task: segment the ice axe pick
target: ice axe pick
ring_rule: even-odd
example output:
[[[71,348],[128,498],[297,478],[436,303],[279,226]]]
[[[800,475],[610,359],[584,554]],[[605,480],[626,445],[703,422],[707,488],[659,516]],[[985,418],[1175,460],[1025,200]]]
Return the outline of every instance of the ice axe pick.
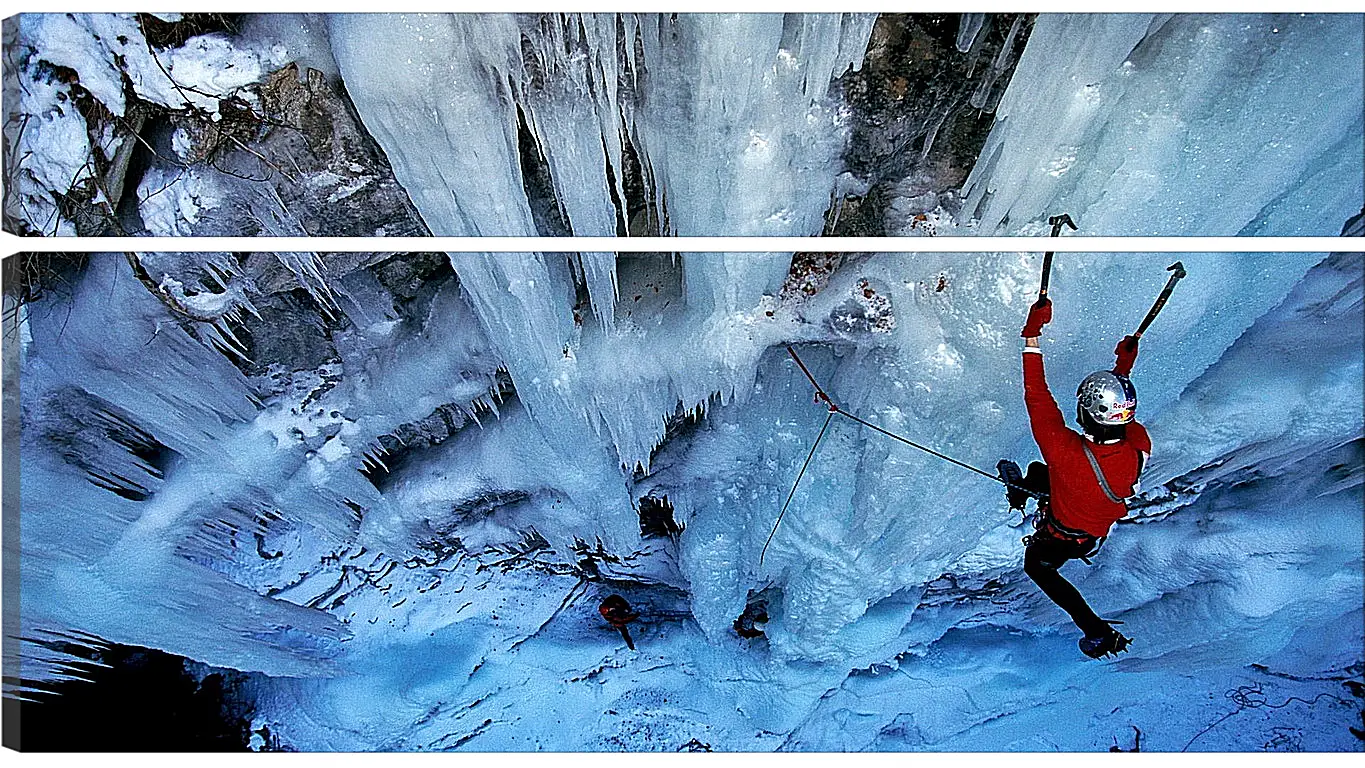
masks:
[[[1040,301],[1047,297],[1053,257],[1053,251],[1047,251],[1044,256],[1039,296]],[[1049,223],[1052,227],[1051,237],[1058,237],[1064,225],[1070,227],[1073,231],[1077,230],[1077,226],[1068,214],[1063,213],[1049,218]]]
[[[1178,261],[1166,269],[1173,273],[1144,319],[1134,334],[1135,337],[1140,338],[1164,307],[1178,282],[1188,274],[1180,261]]]

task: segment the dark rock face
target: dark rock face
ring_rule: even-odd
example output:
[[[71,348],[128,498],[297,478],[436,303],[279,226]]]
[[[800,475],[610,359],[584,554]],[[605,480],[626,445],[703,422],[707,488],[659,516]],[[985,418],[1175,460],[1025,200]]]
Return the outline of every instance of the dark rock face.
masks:
[[[448,257],[445,253],[403,253],[387,256],[371,268],[377,279],[395,298],[397,303],[411,302],[427,287],[456,277]]]
[[[438,406],[431,414],[419,420],[403,424],[392,431],[376,438],[383,451],[383,462],[365,468],[361,471],[381,491],[387,490],[389,478],[413,457],[432,447],[439,445],[476,421],[480,414],[489,415],[479,404],[449,403]],[[469,509],[479,508],[490,511],[502,506],[524,500],[528,495],[517,492],[497,492],[488,494],[483,503],[469,505]],[[510,376],[499,370],[490,393],[497,401],[510,400],[516,397],[516,391]],[[464,508],[456,506],[456,513]]]
[[[865,196],[848,198],[826,233],[839,236],[880,236],[902,234],[889,220],[908,220],[941,204],[951,208],[951,191],[960,186],[972,168],[994,120],[993,113],[1008,83],[1033,23],[1033,14],[988,14],[975,36],[969,34],[973,20],[962,14],[882,14],[874,27],[863,68],[838,80],[837,87],[853,111],[852,136],[844,157],[850,173],[869,189]]]
[[[523,112],[518,106],[518,152],[523,186],[537,232],[540,236],[559,237],[568,237],[573,235],[564,209],[555,192],[548,162],[527,123]]]
[[[291,371],[314,370],[339,358],[331,335],[333,331],[305,290],[296,289],[266,295],[255,301],[260,318],[249,317],[239,335],[247,350],[247,360],[240,364],[245,375],[252,376],[265,375],[272,364]]]
[[[209,123],[194,114],[172,116],[171,124],[189,137],[193,148],[187,162],[206,164],[231,192],[229,204],[212,215],[212,234],[280,236],[424,236],[430,233],[396,179],[383,152],[365,130],[341,83],[330,82],[322,73],[309,69],[303,78],[293,63],[269,75],[258,88],[260,111],[241,103],[234,109],[219,108],[222,119]]]
[[[250,675],[228,670],[215,670],[201,676],[190,673],[187,659],[147,648],[113,645],[93,649],[77,646],[68,647],[81,678],[51,684],[49,692],[33,694],[34,702],[5,698],[6,747],[25,751],[48,752],[124,751],[174,752],[247,751],[251,734],[250,724],[253,707],[242,689]]]
[[[364,128],[341,83],[331,84],[322,73],[310,69],[301,83],[297,67],[291,64],[270,75],[261,89],[265,128],[258,141],[235,151],[232,161],[259,172],[263,164],[271,171],[270,181],[285,216],[277,233],[268,224],[260,234],[327,236],[421,236],[430,234],[404,191],[397,183],[386,157]]]
[[[246,376],[266,377],[273,365],[284,371],[312,371],[340,360],[333,334],[351,325],[344,309],[336,305],[324,306],[271,252],[246,255],[242,268],[257,290],[252,299],[258,315],[248,315],[236,331],[246,348],[247,357],[237,362]],[[325,282],[338,280],[355,271],[366,269],[390,296],[392,309],[404,320],[419,323],[434,294],[447,281],[457,279],[444,253],[319,253],[317,263]]]

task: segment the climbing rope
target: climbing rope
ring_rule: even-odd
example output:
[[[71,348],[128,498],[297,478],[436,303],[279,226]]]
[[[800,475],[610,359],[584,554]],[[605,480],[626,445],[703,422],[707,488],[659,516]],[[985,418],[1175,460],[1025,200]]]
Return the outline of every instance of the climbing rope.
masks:
[[[812,460],[819,445],[836,411],[831,410],[828,415],[794,483],[787,499],[762,550],[760,557],[760,565],[762,565],[766,551],[776,533],[778,527],[793,498],[800,481]]]
[[[836,413],[872,430],[905,444],[1000,483],[1008,487],[1020,490],[1035,498],[1046,499],[1048,495],[1007,481],[1001,477],[949,456],[871,423],[841,408],[835,404],[816,380],[790,345],[786,345],[786,349],[816,390],[816,399],[826,403],[831,413]]]
[[[1325,697],[1348,707],[1350,703],[1328,692],[1322,692],[1310,700],[1295,696],[1290,696],[1283,702],[1279,704],[1270,703],[1264,694],[1260,681],[1249,685],[1243,685],[1226,691],[1224,696],[1236,704],[1236,708],[1212,723],[1199,732],[1182,748],[1181,752],[1186,752],[1199,739],[1225,721],[1245,710],[1262,708],[1281,709],[1296,701],[1311,707]]]
[[[771,542],[820,443],[834,415],[841,415],[860,425],[914,448],[998,482],[1009,488],[1017,489],[1039,500],[1048,499],[1047,494],[1009,482],[1001,477],[949,456],[871,423],[839,407],[828,395],[790,345],[786,345],[786,350],[812,385],[816,392],[816,401],[826,403],[829,413],[795,481],[760,555],[760,567]]]
[[[1045,495],[1017,485],[1010,483],[997,475],[987,472],[971,465],[955,459],[868,422],[855,415],[839,409],[837,412],[857,423],[898,441],[956,465],[972,471],[1008,486],[1027,491],[1035,497],[1045,497]]]

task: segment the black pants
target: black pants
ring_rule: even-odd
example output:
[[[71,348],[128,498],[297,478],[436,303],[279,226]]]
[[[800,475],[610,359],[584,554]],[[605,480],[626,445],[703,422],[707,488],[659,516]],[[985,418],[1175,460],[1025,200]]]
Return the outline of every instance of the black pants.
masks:
[[[1077,626],[1088,636],[1097,636],[1103,634],[1108,626],[1089,606],[1077,589],[1059,573],[1059,568],[1068,560],[1086,555],[1093,547],[1094,540],[1075,542],[1052,538],[1046,534],[1039,532],[1025,550],[1024,567],[1025,572],[1051,600],[1068,613]]]
[[[1094,547],[1095,539],[1076,541],[1055,538],[1040,530],[1031,540],[1025,551],[1024,571],[1051,600],[1068,613],[1076,625],[1088,636],[1096,636],[1104,633],[1109,625],[1098,617],[1075,587],[1059,573],[1059,569],[1066,561],[1087,555]],[[1044,493],[1048,493],[1050,485],[1046,465],[1034,461],[1029,467],[1023,483],[1025,487]],[[1047,514],[1041,508],[1039,514]]]

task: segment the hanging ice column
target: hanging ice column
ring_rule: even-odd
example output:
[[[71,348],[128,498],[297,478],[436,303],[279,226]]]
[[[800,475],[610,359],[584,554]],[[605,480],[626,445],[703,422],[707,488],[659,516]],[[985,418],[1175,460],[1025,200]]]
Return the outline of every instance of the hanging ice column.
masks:
[[[816,235],[822,228],[845,138],[840,109],[825,99],[830,80],[861,64],[875,16],[866,14],[614,15],[342,15],[329,19],[333,50],[351,97],[432,231],[445,236],[536,234],[518,147],[518,123],[523,117],[549,172],[555,196],[574,236],[610,236],[628,225],[626,208],[627,144],[635,151],[645,183],[653,187],[654,218],[677,235]]]
[[[621,257],[626,268],[582,258],[582,275],[592,293],[593,269],[602,271],[595,278],[608,286],[621,282],[622,301],[610,324],[588,322],[581,308],[575,310],[574,255],[557,254],[452,254],[451,259],[464,291],[516,385],[518,396],[547,438],[556,445],[572,445],[581,457],[594,444],[625,467],[649,466],[651,454],[664,437],[667,420],[678,412],[704,409],[713,397],[724,403],[749,397],[762,350],[787,338],[790,318],[768,313],[791,263],[790,254],[685,254],[676,260],[664,257]],[[617,477],[618,467],[607,464],[598,473]]]
[[[1334,235],[1362,206],[1362,28],[1357,15],[1044,15],[1040,15],[999,109],[997,121],[966,184],[962,218],[978,218],[982,234],[1013,234],[1053,212],[1067,210],[1091,235]]]
[[[509,237],[536,233],[522,187],[517,151],[517,122],[508,82],[517,80],[517,28],[512,17],[500,15],[342,14],[328,17],[332,49],[348,91],[367,128],[386,152],[398,179],[432,231],[441,236],[505,235]]]
[[[723,235],[819,235],[839,166],[844,137],[839,110],[821,104],[829,82],[850,67],[860,67],[874,16],[744,14],[731,16],[704,15],[652,16],[642,21],[641,102],[634,133],[653,172],[674,233],[686,236]]]

